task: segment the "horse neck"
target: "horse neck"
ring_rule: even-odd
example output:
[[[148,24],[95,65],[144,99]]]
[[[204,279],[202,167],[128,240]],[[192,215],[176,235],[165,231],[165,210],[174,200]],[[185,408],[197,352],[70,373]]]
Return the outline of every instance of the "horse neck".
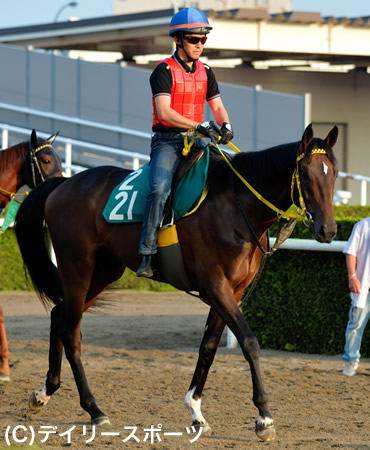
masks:
[[[291,195],[291,182],[296,163],[296,154],[298,143],[291,143],[282,145],[258,152],[247,153],[234,157],[235,166],[252,187],[265,199],[281,210],[286,210],[292,204]],[[249,204],[252,203],[257,206],[263,203],[259,199],[245,187],[239,189],[240,194]],[[276,212],[271,209],[268,219],[276,218]],[[261,208],[261,214],[266,217],[266,208]]]
[[[13,193],[25,184],[22,172],[23,165],[27,157],[27,147],[28,143],[21,143],[19,144],[4,150],[0,151],[0,188]]]

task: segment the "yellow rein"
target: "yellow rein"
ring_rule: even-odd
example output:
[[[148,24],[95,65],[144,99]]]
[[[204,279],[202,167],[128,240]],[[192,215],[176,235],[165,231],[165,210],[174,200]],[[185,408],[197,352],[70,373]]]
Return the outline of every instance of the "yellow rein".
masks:
[[[298,163],[304,156],[304,154],[297,156],[296,163],[296,167],[292,176],[291,189],[291,196],[293,204],[287,211],[283,211],[276,207],[255,190],[242,176],[233,166],[227,157],[217,144],[215,144],[218,150],[230,168],[250,191],[263,203],[278,214],[279,217],[282,217],[288,220],[292,219],[305,220],[307,212],[302,193],[298,167]],[[188,135],[194,130],[190,130],[185,134],[183,154],[184,156],[188,155],[192,146],[196,139],[204,135],[197,135],[188,143]],[[300,208],[294,204],[293,197],[294,184],[296,184],[299,195],[299,198]],[[322,149],[314,149],[311,154],[327,154],[326,150]],[[229,141],[228,146],[235,152],[240,154],[240,150],[233,144]]]
[[[11,199],[15,198],[15,196],[28,196],[29,194],[29,192],[21,193],[16,193],[8,191],[7,190],[0,187],[0,192],[2,192],[8,195],[10,198]],[[52,147],[52,145],[50,144],[45,144],[41,146],[34,150],[35,153],[43,149],[48,147]]]

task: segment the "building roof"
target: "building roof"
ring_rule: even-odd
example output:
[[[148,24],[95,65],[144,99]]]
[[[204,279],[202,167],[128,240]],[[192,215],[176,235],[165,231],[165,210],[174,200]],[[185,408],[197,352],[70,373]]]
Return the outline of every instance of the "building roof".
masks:
[[[370,16],[350,18],[344,17],[324,17],[319,13],[295,11],[277,14],[269,14],[266,9],[236,9],[224,11],[205,11],[214,29],[209,38],[204,53],[209,59],[230,58],[240,58],[246,65],[259,61],[285,59],[303,61],[312,60],[337,64],[352,64],[359,69],[367,68],[370,64]],[[159,54],[168,54],[171,48],[171,41],[168,35],[168,26],[173,13],[173,9],[133,14],[101,17],[91,19],[0,29],[0,43],[26,47],[49,49],[97,50],[122,52],[124,60],[131,61],[136,55]]]

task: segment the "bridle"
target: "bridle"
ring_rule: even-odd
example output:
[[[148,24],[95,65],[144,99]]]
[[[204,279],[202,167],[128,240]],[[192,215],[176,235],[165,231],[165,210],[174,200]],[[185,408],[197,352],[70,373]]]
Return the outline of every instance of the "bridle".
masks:
[[[37,157],[36,153],[41,150],[45,148],[52,148],[52,145],[47,143],[42,145],[35,149],[33,149],[31,141],[28,141],[28,145],[30,156],[30,161],[31,171],[32,177],[33,187],[35,187],[37,183],[37,174],[41,179],[41,181],[46,181],[41,171],[39,163]],[[11,192],[5,189],[0,187],[0,191],[3,195],[7,196],[11,199],[15,198],[15,196],[27,196],[29,192],[23,193]]]

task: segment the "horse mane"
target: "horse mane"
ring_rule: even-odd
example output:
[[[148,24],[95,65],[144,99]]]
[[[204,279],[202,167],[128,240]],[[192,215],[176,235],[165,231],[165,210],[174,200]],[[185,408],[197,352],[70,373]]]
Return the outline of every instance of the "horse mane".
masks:
[[[25,145],[28,145],[28,142],[23,142],[16,145],[0,151],[0,174],[6,170],[10,167],[14,166],[14,165],[19,159],[23,159],[25,156]]]
[[[296,152],[299,142],[292,142],[294,143],[283,144],[259,151],[243,152],[236,154],[232,159],[232,163],[236,170],[252,185],[267,183],[279,167],[284,172],[289,168],[293,174]],[[231,170],[221,155],[211,155],[208,175],[209,193],[214,193],[218,195],[226,190],[230,183],[229,174]]]

